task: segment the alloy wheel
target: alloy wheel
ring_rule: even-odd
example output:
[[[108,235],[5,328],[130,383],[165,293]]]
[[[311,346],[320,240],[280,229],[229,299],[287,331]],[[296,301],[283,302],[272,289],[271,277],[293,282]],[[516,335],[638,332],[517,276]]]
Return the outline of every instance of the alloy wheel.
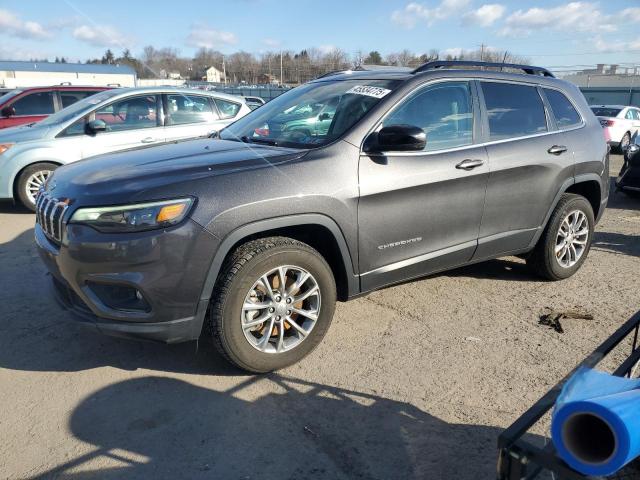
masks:
[[[292,350],[305,340],[314,328],[319,317],[321,305],[321,292],[316,279],[305,269],[297,266],[283,265],[270,270],[257,279],[245,297],[241,315],[241,323],[245,338],[256,349],[262,352],[276,354]]]
[[[589,223],[586,215],[580,210],[574,210],[564,218],[559,227],[554,251],[557,262],[564,268],[569,268],[575,265],[580,259],[584,253],[586,248],[589,236]]]
[[[43,170],[35,172],[27,178],[25,185],[25,192],[28,199],[35,205],[37,195],[40,190],[44,185],[49,176],[51,175],[52,171],[48,170]]]

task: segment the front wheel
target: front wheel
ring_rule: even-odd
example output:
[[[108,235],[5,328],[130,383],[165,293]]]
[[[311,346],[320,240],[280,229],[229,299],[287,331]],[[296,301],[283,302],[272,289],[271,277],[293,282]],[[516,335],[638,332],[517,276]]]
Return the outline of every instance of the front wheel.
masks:
[[[585,261],[592,241],[595,223],[593,210],[590,203],[582,196],[574,194],[563,194],[544,231],[531,255],[527,260],[527,265],[531,267],[533,271],[542,277],[551,280],[559,280],[567,278],[573,275]]]
[[[47,162],[41,162],[29,166],[22,171],[17,180],[16,186],[18,197],[23,205],[31,211],[35,211],[35,200],[39,190],[45,183],[48,178],[58,166],[55,164]]]
[[[320,342],[327,332],[333,316],[336,299],[336,287],[331,268],[317,251],[304,243],[286,237],[270,237],[249,242],[237,249],[225,262],[213,292],[208,328],[217,348],[230,362],[247,371],[261,373],[280,369],[297,362],[310,353]]]

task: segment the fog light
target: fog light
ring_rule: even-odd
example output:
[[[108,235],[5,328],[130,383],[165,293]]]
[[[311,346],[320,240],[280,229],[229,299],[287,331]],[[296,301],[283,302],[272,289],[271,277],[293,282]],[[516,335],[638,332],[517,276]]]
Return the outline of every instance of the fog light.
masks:
[[[146,312],[150,311],[150,307],[143,295],[139,290],[133,287],[124,285],[117,285],[88,282],[87,284],[93,293],[108,307],[116,310],[129,311],[141,311]]]

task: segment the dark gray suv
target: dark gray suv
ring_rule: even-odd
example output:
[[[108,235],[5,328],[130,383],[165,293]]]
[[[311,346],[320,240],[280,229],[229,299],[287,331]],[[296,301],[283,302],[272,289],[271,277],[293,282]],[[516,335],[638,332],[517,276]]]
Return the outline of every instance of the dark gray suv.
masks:
[[[56,297],[76,318],[104,333],[172,342],[198,339],[204,331],[231,362],[248,371],[263,372],[285,367],[307,355],[321,340],[330,326],[336,300],[344,301],[385,286],[451,268],[507,255],[522,255],[536,273],[552,281],[568,278],[585,262],[596,223],[604,211],[608,193],[608,150],[600,125],[577,88],[541,68],[520,65],[432,62],[412,71],[348,71],[328,75],[287,92],[221,131],[218,138],[179,142],[109,154],[67,165],[56,170],[38,197],[35,236],[42,257],[51,273]],[[315,128],[328,120],[318,113],[328,102],[335,106],[328,128]]]

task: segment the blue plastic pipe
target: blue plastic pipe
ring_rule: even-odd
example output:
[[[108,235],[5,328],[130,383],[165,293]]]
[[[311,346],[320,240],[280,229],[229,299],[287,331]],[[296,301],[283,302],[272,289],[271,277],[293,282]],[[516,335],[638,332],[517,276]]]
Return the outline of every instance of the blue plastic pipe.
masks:
[[[559,456],[573,469],[586,475],[601,476],[613,474],[640,455],[640,380],[615,377],[606,373],[582,368],[565,385],[557,401],[552,418],[551,437]]]

